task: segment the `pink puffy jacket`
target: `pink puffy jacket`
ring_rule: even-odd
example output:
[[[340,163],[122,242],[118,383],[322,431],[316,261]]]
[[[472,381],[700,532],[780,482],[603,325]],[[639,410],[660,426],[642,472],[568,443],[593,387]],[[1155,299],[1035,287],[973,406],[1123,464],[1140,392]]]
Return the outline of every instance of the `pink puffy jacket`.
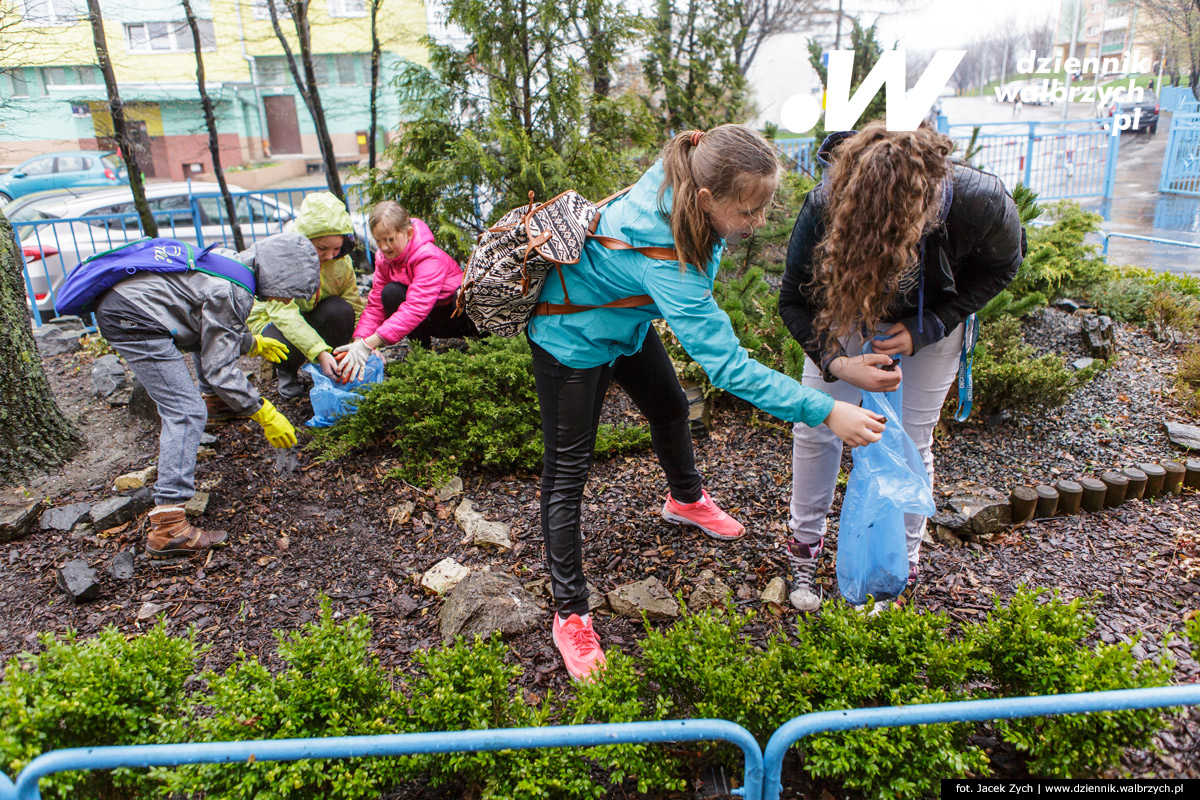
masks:
[[[411,332],[425,319],[436,304],[454,297],[462,282],[464,272],[453,258],[436,245],[431,231],[421,219],[412,218],[413,234],[406,248],[397,258],[387,259],[380,250],[376,252],[374,278],[365,309],[360,318],[354,333],[354,339],[365,338],[373,333],[392,345]],[[382,290],[391,282],[399,282],[409,287],[404,301],[390,317],[385,318],[381,300]]]

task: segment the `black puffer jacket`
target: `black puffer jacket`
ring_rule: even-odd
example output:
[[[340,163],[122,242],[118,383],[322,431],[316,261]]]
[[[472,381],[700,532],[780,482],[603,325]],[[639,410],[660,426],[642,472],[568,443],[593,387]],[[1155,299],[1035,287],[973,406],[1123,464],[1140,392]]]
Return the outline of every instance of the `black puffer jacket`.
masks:
[[[1013,280],[1028,248],[1015,203],[997,177],[956,161],[953,167],[953,199],[944,223],[926,237],[921,281],[915,281],[894,304],[885,322],[903,322],[913,336],[914,351],[939,340],[992,299]],[[810,358],[821,367],[828,382],[835,379],[827,372],[828,363],[843,352],[822,352],[814,338],[813,321],[817,310],[806,286],[812,280],[812,253],[824,232],[825,197],[819,188],[809,192],[792,230],[779,300],[779,312],[793,337],[802,345]],[[919,297],[923,290],[924,320],[918,325]]]

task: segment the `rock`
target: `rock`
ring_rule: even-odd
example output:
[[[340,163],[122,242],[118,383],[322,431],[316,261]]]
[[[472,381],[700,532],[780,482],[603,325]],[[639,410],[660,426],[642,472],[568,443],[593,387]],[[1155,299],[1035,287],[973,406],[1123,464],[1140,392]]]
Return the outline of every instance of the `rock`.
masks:
[[[199,446],[197,452],[197,462],[216,455],[217,451],[213,447]]]
[[[940,511],[930,518],[930,522],[936,526],[941,526],[951,530],[965,529],[969,526],[970,520],[966,514],[954,511]]]
[[[80,338],[83,332],[75,331],[65,331],[52,327],[46,334],[34,337],[41,356],[54,356],[78,352],[81,348]]]
[[[437,502],[444,503],[456,496],[463,493],[464,486],[461,477],[454,476],[441,486],[437,487],[436,498]]]
[[[1081,308],[1080,304],[1076,301],[1068,298],[1057,298],[1052,302],[1052,306],[1069,313],[1073,313]]]
[[[117,580],[127,580],[133,577],[135,572],[134,563],[134,553],[130,550],[125,550],[118,553],[109,564],[107,571],[110,576]]]
[[[78,331],[82,333],[86,332],[86,326],[82,319],[78,316],[70,315],[64,315],[47,320],[44,324],[54,327],[62,331]]]
[[[129,386],[129,381],[120,358],[116,355],[110,354],[101,357],[94,362],[91,372],[93,395],[102,399],[106,399]]]
[[[955,546],[963,546],[965,543],[964,539],[955,530],[942,525],[932,525],[933,536],[936,541]]]
[[[150,485],[130,492],[122,493],[122,496],[130,498],[131,503],[132,513],[135,516],[151,509],[154,505],[154,488]]]
[[[211,433],[206,432],[201,435],[200,442],[200,446],[213,447],[219,444],[219,439]]]
[[[504,573],[473,572],[462,580],[450,591],[438,616],[440,629],[444,642],[450,642],[459,634],[470,640],[477,635],[487,637],[499,630],[502,636],[516,635],[544,626],[546,619],[546,609],[512,577]]]
[[[597,610],[607,608],[608,604],[606,595],[602,593],[592,584],[588,581],[587,586],[589,593],[588,601],[589,605],[589,613],[593,612]]]
[[[83,560],[77,560],[66,563],[56,571],[56,581],[58,586],[71,597],[74,602],[84,602],[96,599],[99,595],[100,588],[95,571]]]
[[[470,569],[460,564],[452,558],[448,557],[439,562],[423,575],[420,586],[438,595],[442,595],[451,590],[471,573]]]
[[[1110,317],[1103,315],[1084,318],[1082,332],[1085,347],[1092,357],[1106,359],[1113,355],[1115,348],[1115,327]]]
[[[166,607],[152,602],[145,602],[138,611],[136,616],[137,620],[142,621],[148,620],[153,618],[163,611]]]
[[[655,576],[644,580],[619,587],[608,593],[607,597],[610,607],[615,614],[634,617],[640,617],[644,611],[648,619],[672,619],[679,616],[679,606],[663,584]]]
[[[0,543],[10,542],[28,535],[37,523],[44,504],[43,499],[38,498],[18,503],[6,503],[0,504]]]
[[[387,510],[389,525],[402,525],[406,524],[410,521],[412,514],[415,509],[415,504],[409,500]]]
[[[1071,366],[1077,370],[1083,370],[1095,363],[1096,359],[1089,357],[1082,357],[1072,362]]]
[[[480,513],[473,510],[471,499],[464,498],[455,511],[455,522],[466,532],[468,542],[473,545],[495,547],[505,550],[511,550],[513,545],[510,536],[510,526],[504,523],[488,520]]]
[[[700,573],[698,580],[689,597],[687,605],[689,611],[696,613],[714,606],[720,607],[724,606],[726,599],[732,592],[731,588],[722,581],[710,570],[705,570]]]
[[[702,438],[708,435],[712,427],[711,414],[711,407],[709,399],[705,397],[699,384],[692,380],[684,379],[679,382],[684,391],[688,402],[688,419],[693,438]]]
[[[204,514],[208,504],[210,495],[206,492],[198,491],[184,504],[186,517],[196,517]]]
[[[103,531],[115,527],[131,520],[139,514],[137,504],[133,497],[119,496],[102,501],[93,506],[90,512],[90,516],[93,527],[96,531]]]
[[[132,389],[128,405],[129,413],[133,416],[160,425],[160,419],[156,403],[151,399],[143,386],[134,377],[132,383]]]
[[[1200,427],[1180,423],[1166,422],[1164,424],[1170,442],[1179,447],[1190,450],[1200,450]]]
[[[762,593],[760,601],[764,604],[770,604],[777,605],[783,608],[788,608],[787,589],[786,579],[777,576],[770,581]]]
[[[42,530],[56,530],[66,532],[72,530],[77,523],[88,516],[91,506],[87,503],[76,503],[68,505],[49,509],[42,514],[40,520],[40,526]]]
[[[148,485],[154,481],[157,475],[157,467],[153,464],[141,470],[131,472],[118,476],[114,482],[115,491],[122,492],[141,488]]]
[[[1001,532],[1011,524],[1011,507],[1007,496],[993,489],[986,488],[973,492],[954,496],[948,501],[952,510],[969,518],[969,531],[974,534],[988,536]]]

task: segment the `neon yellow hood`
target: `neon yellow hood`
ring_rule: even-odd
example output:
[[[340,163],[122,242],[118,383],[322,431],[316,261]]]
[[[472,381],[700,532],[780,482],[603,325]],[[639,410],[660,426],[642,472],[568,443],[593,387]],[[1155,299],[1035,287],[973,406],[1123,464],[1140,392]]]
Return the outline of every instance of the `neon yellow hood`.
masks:
[[[354,233],[351,217],[345,205],[330,192],[319,192],[308,195],[304,198],[293,226],[294,230],[310,239],[331,235],[344,235]]]

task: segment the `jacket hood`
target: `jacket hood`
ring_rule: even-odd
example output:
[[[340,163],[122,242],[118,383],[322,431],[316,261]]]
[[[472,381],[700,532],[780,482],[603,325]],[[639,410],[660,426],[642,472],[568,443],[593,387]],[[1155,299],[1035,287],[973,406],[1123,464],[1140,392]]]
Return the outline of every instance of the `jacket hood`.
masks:
[[[293,225],[293,230],[311,239],[329,235],[352,235],[353,231],[352,219],[345,205],[330,192],[318,192],[305,196]]]
[[[320,284],[320,262],[315,248],[304,234],[293,232],[285,232],[259,240],[237,255],[237,259],[253,270],[257,280],[256,293],[258,297],[307,298],[315,294]]]
[[[671,247],[675,246],[668,215],[673,206],[673,189],[667,186],[660,205],[658,194],[660,187],[665,182],[665,172],[661,159],[644,173],[625,195],[602,210],[603,214],[613,213],[623,238],[628,242],[637,246],[653,245]],[[658,224],[647,224],[651,219]]]

